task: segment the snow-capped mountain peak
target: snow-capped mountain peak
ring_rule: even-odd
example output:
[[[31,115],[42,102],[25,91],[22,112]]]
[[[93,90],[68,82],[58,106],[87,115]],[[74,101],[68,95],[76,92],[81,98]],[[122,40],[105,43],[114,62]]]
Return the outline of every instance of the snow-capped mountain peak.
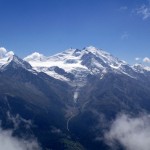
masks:
[[[89,52],[95,54],[102,54],[100,55],[105,54],[109,55],[110,54],[106,52],[101,49],[97,49],[96,47],[92,46],[87,46],[89,47],[85,47],[84,46],[83,51]]]
[[[133,70],[132,69],[125,61],[122,61],[101,49],[98,49],[92,46],[91,46],[80,49],[75,49],[71,48],[65,51],[52,56],[47,57],[43,55],[36,52],[23,59],[27,61],[32,65],[33,68],[39,72],[44,72],[53,77],[58,79],[70,81],[71,80],[67,77],[71,75],[67,75],[71,73],[74,77],[74,79],[81,79],[85,78],[88,74],[101,76],[100,77],[100,78],[104,77],[105,74],[109,72],[122,73],[126,75],[131,76]],[[58,71],[60,69],[54,69],[55,67],[59,68],[63,70],[63,74],[59,72],[55,72]]]
[[[32,66],[27,62],[23,60],[15,55],[13,55],[8,57],[6,58],[8,59],[4,58],[7,60],[1,67],[0,70],[3,71],[10,68],[18,69],[19,68],[23,68],[29,71],[36,72],[32,70]]]
[[[11,68],[17,69],[19,68],[23,68],[33,72],[34,72],[36,71],[32,70],[32,66],[27,62],[16,56],[13,51],[7,51],[5,48],[1,47],[0,50],[0,71],[4,71]]]

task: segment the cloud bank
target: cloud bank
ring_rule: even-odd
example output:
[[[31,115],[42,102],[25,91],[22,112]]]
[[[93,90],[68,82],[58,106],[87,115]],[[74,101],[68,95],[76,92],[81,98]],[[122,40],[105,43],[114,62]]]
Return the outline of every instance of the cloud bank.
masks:
[[[29,129],[32,124],[31,120],[27,120],[23,118],[18,114],[15,116],[11,115],[11,114],[8,110],[7,115],[7,117],[9,121],[11,121],[14,125],[14,129],[8,130],[3,130],[0,126],[0,150],[42,150],[40,146],[40,145],[35,138],[31,138],[27,139],[23,138],[18,138],[13,136],[13,131],[17,129],[20,125],[22,123],[24,124],[26,129]],[[1,122],[0,120],[0,124],[1,126]]]
[[[121,144],[125,149],[126,150],[149,150],[150,148],[150,116],[148,115],[144,115],[139,117],[133,118],[127,115],[123,114],[123,115],[118,116],[116,120],[112,123],[110,130],[110,131],[105,134],[106,143],[112,147],[112,149],[117,149],[116,144],[117,143]]]
[[[0,150],[41,150],[40,146],[39,145],[36,140],[27,140],[19,139],[15,137],[12,136],[12,131],[10,130],[4,130],[0,129]]]

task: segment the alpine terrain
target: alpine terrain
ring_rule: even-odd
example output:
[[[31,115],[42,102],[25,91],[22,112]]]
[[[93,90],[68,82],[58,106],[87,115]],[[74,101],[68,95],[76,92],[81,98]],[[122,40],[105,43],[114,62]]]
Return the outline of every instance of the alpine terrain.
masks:
[[[1,128],[5,130],[12,130],[13,136],[22,139],[30,139],[35,138],[40,145],[38,148],[34,146],[34,149],[52,150],[108,150],[112,148],[110,144],[105,140],[106,132],[109,131],[112,122],[120,113],[128,114],[132,116],[136,116],[142,113],[150,113],[150,69],[139,64],[132,66],[127,63],[100,49],[91,46],[81,49],[69,49],[61,53],[48,57],[36,52],[22,59],[17,56],[12,52],[0,51],[0,112]],[[116,141],[116,147],[120,150],[126,149],[120,143]]]

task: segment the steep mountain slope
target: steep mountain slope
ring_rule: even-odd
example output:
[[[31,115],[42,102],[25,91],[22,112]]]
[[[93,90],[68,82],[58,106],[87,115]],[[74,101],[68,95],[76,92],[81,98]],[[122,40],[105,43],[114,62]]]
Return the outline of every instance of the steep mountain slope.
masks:
[[[150,71],[147,69],[143,67],[139,67],[139,65],[131,66],[124,61],[122,61],[101,49],[98,49],[94,47],[90,46],[91,47],[86,47],[81,50],[77,49],[69,49],[61,53],[59,53],[55,55],[47,57],[43,55],[36,52],[24,58],[24,60],[28,61],[33,67],[37,72],[43,72],[50,76],[62,81],[64,81],[70,84],[74,89],[74,101],[76,102],[78,98],[78,91],[87,84],[88,80],[88,76],[96,76],[100,79],[103,79],[105,75],[114,73],[120,75],[124,75],[131,78],[135,79],[139,79],[144,81],[144,79],[150,76]]]
[[[33,70],[29,63],[26,62],[14,55],[9,57],[5,64],[1,67],[0,72],[0,119],[2,122],[2,127],[6,129],[12,128],[15,135],[27,138],[30,137],[35,136],[38,140],[44,149],[48,148],[59,149],[63,148],[62,141],[65,140],[69,141],[73,143],[71,139],[68,139],[67,131],[66,126],[66,119],[65,114],[67,113],[68,107],[72,105],[72,91],[68,84],[50,77],[43,73],[39,73]],[[49,139],[53,141],[52,143],[49,143]],[[60,134],[58,135],[57,131],[60,131]]]

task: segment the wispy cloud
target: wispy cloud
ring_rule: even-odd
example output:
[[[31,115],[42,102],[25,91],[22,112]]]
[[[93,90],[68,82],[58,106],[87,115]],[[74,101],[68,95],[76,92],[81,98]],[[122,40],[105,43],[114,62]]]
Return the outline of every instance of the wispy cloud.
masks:
[[[150,8],[149,4],[148,6],[144,4],[145,5],[143,5],[140,7],[136,9],[136,11],[137,15],[141,16],[143,20],[150,18]]]
[[[134,118],[130,116],[124,114],[117,117],[117,118],[112,124],[109,132],[105,134],[105,136],[107,143],[108,144],[113,148],[111,149],[116,149],[116,147],[117,143],[121,144],[125,149],[130,150],[148,150],[150,147],[150,116],[148,115],[143,115],[139,117]]]
[[[143,59],[143,62],[148,63],[150,63],[150,58],[146,57]]]
[[[122,6],[118,9],[121,11],[127,10],[129,8],[126,6]]]
[[[121,35],[121,39],[124,40],[129,38],[129,34],[126,32],[125,32]]]

